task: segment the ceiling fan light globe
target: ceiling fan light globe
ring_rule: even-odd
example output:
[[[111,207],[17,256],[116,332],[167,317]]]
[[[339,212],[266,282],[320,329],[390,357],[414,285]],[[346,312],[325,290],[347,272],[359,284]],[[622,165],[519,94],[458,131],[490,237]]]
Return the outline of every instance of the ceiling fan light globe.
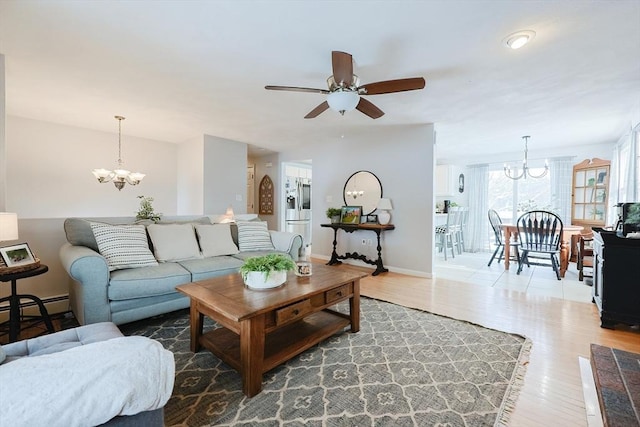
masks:
[[[338,91],[330,93],[327,97],[328,106],[333,110],[341,113],[351,111],[355,109],[359,102],[360,97],[357,92],[349,91]]]

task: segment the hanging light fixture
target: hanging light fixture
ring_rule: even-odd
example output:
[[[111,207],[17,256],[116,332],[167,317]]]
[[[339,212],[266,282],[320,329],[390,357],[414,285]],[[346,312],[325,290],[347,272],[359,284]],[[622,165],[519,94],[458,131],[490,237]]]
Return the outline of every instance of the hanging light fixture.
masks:
[[[136,185],[140,183],[145,176],[145,174],[130,171],[123,169],[123,164],[121,151],[121,124],[125,117],[121,116],[115,116],[119,123],[118,144],[118,163],[117,168],[112,171],[104,169],[95,169],[92,171],[93,175],[97,178],[100,183],[106,183],[112,181],[117,189],[121,190],[127,182],[131,185]]]
[[[511,167],[505,164],[504,169],[505,176],[513,180],[518,180],[522,178],[526,179],[527,175],[532,178],[541,178],[547,175],[549,169],[547,161],[545,160],[544,170],[541,174],[537,175],[533,175],[530,170],[528,163],[528,140],[531,136],[523,136],[525,143],[524,159],[522,166],[522,170],[520,174],[516,176],[512,174]]]
[[[342,115],[346,112],[354,110],[357,106],[360,100],[358,88],[360,81],[357,75],[353,75],[352,81],[350,85],[346,85],[344,82],[336,82],[334,77],[330,76],[327,80],[327,82],[330,92],[327,96],[327,102],[330,108]]]

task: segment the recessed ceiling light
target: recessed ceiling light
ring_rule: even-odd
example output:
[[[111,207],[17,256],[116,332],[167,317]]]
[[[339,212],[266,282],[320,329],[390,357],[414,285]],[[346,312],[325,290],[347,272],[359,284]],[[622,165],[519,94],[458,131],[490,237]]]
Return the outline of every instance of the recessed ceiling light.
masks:
[[[520,48],[529,42],[535,37],[536,33],[530,30],[522,30],[524,31],[519,31],[508,36],[502,41],[503,45],[512,49],[518,49]]]

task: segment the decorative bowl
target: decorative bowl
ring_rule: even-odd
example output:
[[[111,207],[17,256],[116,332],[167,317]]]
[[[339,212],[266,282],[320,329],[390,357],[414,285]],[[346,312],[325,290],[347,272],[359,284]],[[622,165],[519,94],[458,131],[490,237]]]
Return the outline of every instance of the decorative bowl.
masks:
[[[251,289],[259,290],[276,288],[284,284],[287,278],[287,271],[271,271],[265,279],[265,272],[256,271],[252,271],[247,273],[244,279],[245,285]]]

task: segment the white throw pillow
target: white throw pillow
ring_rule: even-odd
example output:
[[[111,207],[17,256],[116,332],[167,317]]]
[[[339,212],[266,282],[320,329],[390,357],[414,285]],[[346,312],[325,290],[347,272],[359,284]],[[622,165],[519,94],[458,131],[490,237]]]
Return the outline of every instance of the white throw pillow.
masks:
[[[90,224],[97,243],[100,254],[106,258],[110,271],[129,268],[136,268],[150,266],[157,266],[158,264],[150,250],[148,244],[147,237],[144,225],[115,225],[91,222]]]
[[[5,361],[6,357],[6,354],[4,350],[0,344],[0,364],[1,364]]]
[[[193,224],[187,223],[185,224],[152,224],[147,227],[153,246],[156,259],[160,262],[170,262],[191,259],[202,258],[196,238]]]
[[[232,238],[230,224],[196,225],[195,227],[203,257],[210,257],[222,255],[230,255],[238,253],[238,248]]]
[[[267,227],[267,222],[259,221],[252,221],[248,222],[237,222],[238,232],[238,243],[240,251],[275,250]]]

